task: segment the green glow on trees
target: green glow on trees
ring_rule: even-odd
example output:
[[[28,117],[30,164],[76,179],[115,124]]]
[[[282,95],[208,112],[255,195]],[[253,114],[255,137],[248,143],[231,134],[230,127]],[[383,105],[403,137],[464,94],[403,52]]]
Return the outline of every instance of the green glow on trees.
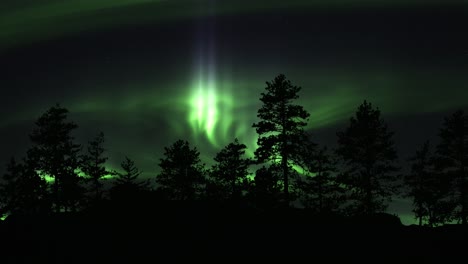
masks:
[[[49,184],[53,183],[55,178],[47,174],[45,174],[40,171],[38,171],[38,175],[43,179]],[[116,176],[112,174],[109,174],[105,176],[100,179],[106,180],[113,179],[116,177]],[[75,170],[75,171],[79,177],[87,178],[85,177],[87,177],[83,172],[79,170]],[[110,170],[109,170],[107,171],[112,171]]]
[[[210,165],[214,154],[222,147],[236,138],[247,145],[246,155],[251,158],[257,146],[255,130],[250,127],[256,120],[255,112],[258,107],[258,98],[264,83],[263,76],[237,74],[228,63],[217,64],[216,75],[207,73],[213,70],[203,65],[196,65],[196,70],[185,74],[190,77],[177,79],[161,84],[155,76],[129,83],[118,83],[112,86],[113,92],[107,92],[109,84],[88,86],[89,81],[78,82],[73,87],[83,88],[79,95],[64,99],[64,105],[69,106],[71,119],[83,126],[79,131],[84,131],[96,121],[114,125],[115,131],[105,128],[110,137],[111,166],[117,151],[126,151],[135,156],[135,160],[142,161],[143,177],[150,177],[152,167],[154,150],[149,146],[159,144],[165,140],[172,141],[182,138],[188,140],[200,149],[202,161]],[[391,87],[404,87],[403,79],[399,74],[389,75],[379,71],[371,71],[334,79],[332,74],[320,76],[300,76],[297,80],[304,81],[304,93],[298,100],[311,115],[307,128],[313,135],[319,129],[335,126],[347,120],[357,104],[364,98],[372,100],[384,110],[387,116],[417,113],[422,109],[427,112],[442,111],[458,105],[466,95],[466,90],[456,90],[455,94],[443,94],[441,90],[434,89],[426,90],[423,95],[419,89],[395,89]],[[0,123],[1,128],[22,123],[31,123],[36,114],[47,106],[40,103],[33,104],[9,115],[5,115]],[[144,140],[134,136],[135,141],[120,140],[120,133],[135,124],[145,124],[139,128],[147,133],[156,135],[162,133],[163,137]],[[404,98],[420,98],[424,98],[413,105],[407,104]],[[249,72],[255,72],[254,66],[246,66]],[[362,82],[367,78],[371,78],[367,86]],[[103,66],[99,64],[89,66],[97,69]],[[384,76],[372,79],[374,75]],[[206,69],[203,73],[200,69]]]
[[[4,221],[9,215],[9,213],[5,213],[1,216],[0,217],[0,221]]]
[[[42,175],[41,177],[49,184],[53,183],[55,181],[54,177],[53,177],[49,175]]]

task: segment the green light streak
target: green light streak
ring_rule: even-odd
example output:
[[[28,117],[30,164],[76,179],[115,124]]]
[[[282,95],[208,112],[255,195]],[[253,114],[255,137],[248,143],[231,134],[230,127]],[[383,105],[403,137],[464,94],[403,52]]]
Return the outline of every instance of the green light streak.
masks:
[[[235,111],[234,96],[231,92],[231,86],[229,82],[225,81],[217,81],[212,70],[207,75],[200,71],[195,82],[197,84],[192,87],[192,93],[188,98],[186,103],[188,108],[188,115],[187,120],[196,138],[197,137],[203,136],[209,141],[212,146],[219,148],[233,140],[235,136],[229,138],[233,131],[238,135],[244,132],[244,125],[234,126],[233,125]]]
[[[202,79],[200,79],[194,93],[191,98],[189,104],[191,108],[189,116],[189,121],[191,124],[193,129],[196,134],[204,133],[213,145],[217,145],[215,129],[218,122],[218,102],[218,98],[216,93],[216,89],[215,85],[212,81],[206,82]]]
[[[309,100],[299,100],[298,103],[304,105],[306,109],[310,114],[309,122],[306,128],[310,130],[326,127],[347,119],[357,105],[363,100],[355,88],[350,85],[339,86],[339,87],[330,89],[327,93],[316,96],[312,96]]]
[[[42,173],[41,171],[37,171],[38,175],[43,179],[47,182],[46,183],[50,184],[54,183],[55,179],[54,177],[49,175],[49,174]],[[79,177],[85,178],[89,178],[80,170],[78,169],[74,171],[76,172]],[[112,179],[116,177],[112,174],[108,174],[101,178],[101,179],[106,180]],[[108,171],[111,171],[109,168]]]

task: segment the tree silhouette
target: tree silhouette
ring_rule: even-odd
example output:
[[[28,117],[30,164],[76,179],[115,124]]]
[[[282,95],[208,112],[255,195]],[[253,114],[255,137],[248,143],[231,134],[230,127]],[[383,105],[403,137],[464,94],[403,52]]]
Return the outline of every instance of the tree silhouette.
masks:
[[[80,188],[80,179],[77,173],[79,166],[78,154],[80,150],[80,145],[73,143],[74,139],[71,134],[77,127],[75,123],[67,121],[68,110],[58,104],[52,107],[36,120],[36,126],[30,135],[30,138],[33,144],[32,148],[28,152],[28,157],[34,161],[40,174],[49,176],[53,178],[52,195],[55,206],[55,210],[59,212],[63,205],[65,210],[70,209],[74,210],[82,196],[83,188]]]
[[[12,157],[6,166],[6,172],[3,176],[3,183],[0,184],[0,201],[2,205],[2,211],[7,212],[13,212],[18,210],[18,200],[19,200],[17,188],[17,182],[21,176],[22,170],[22,165],[17,163],[15,158]]]
[[[305,174],[299,186],[301,193],[300,199],[304,206],[319,213],[323,213],[337,211],[342,201],[342,189],[337,182],[334,174],[336,171],[335,162],[328,152],[326,147],[318,149],[311,147],[305,150],[304,159],[302,165],[306,170]]]
[[[374,109],[371,103],[364,101],[358,108],[355,117],[351,117],[349,127],[344,131],[337,133],[338,139],[338,146],[336,153],[342,162],[343,170],[339,175],[338,181],[345,185],[350,195],[351,206],[351,210],[358,214],[371,214],[385,210],[387,206],[387,202],[391,201],[392,195],[396,193],[396,186],[397,176],[392,173],[398,170],[395,164],[397,156],[392,139],[393,132],[389,132],[387,126],[381,117],[379,108]]]
[[[226,200],[237,200],[242,197],[243,193],[247,191],[248,181],[247,177],[249,173],[248,169],[251,163],[250,159],[244,157],[246,148],[246,144],[240,144],[237,138],[233,142],[224,147],[220,152],[218,152],[214,159],[216,163],[212,167],[210,173],[210,181],[214,189],[218,191],[221,199]]]
[[[111,198],[114,200],[130,200],[135,199],[135,196],[140,192],[148,188],[149,182],[147,181],[138,181],[138,177],[140,176],[141,172],[136,166],[133,160],[125,156],[125,160],[121,162],[121,167],[124,173],[116,172],[112,173],[117,176],[112,187],[110,191],[111,193]]]
[[[407,196],[412,197],[414,209],[413,210],[418,221],[420,226],[422,225],[423,219],[429,215],[425,202],[428,197],[430,189],[428,187],[428,183],[430,179],[431,172],[430,171],[432,165],[430,155],[429,143],[430,142],[426,141],[420,150],[417,151],[415,156],[410,159],[413,163],[411,167],[411,173],[404,177],[405,184],[410,188]]]
[[[7,166],[7,171],[3,176],[4,183],[0,185],[0,200],[4,207],[2,211],[12,214],[36,214],[44,211],[47,206],[47,188],[45,180],[41,178],[35,170],[34,164],[30,160],[26,160],[22,163],[17,163],[15,159],[12,157]]]
[[[449,117],[444,120],[443,126],[440,130],[439,135],[441,141],[437,148],[438,169],[443,172],[445,176],[452,179],[453,185],[452,193],[454,197],[454,201],[457,207],[455,210],[455,218],[463,224],[467,224],[468,204],[468,121],[468,117],[462,110],[458,110]]]
[[[91,183],[91,191],[93,194],[95,202],[99,201],[102,197],[102,191],[103,183],[101,182],[102,178],[110,173],[106,169],[104,165],[108,158],[103,156],[105,150],[103,146],[104,140],[104,133],[100,132],[93,140],[88,142],[87,153],[81,157],[81,170],[88,176]]]
[[[164,158],[161,158],[159,164],[161,171],[156,178],[156,182],[159,186],[158,189],[163,192],[166,193],[169,199],[178,200],[193,200],[198,196],[202,186],[205,182],[204,175],[204,166],[201,162],[199,156],[200,154],[196,148],[191,149],[189,142],[181,140],[178,140],[170,146],[164,148]]]
[[[76,212],[82,205],[84,199],[84,195],[86,191],[85,187],[83,185],[84,178],[80,177],[77,172],[79,168],[72,169],[70,168],[63,173],[63,177],[61,181],[61,192],[62,190],[61,196],[65,211],[71,211]]]
[[[436,171],[435,166],[434,158],[431,153],[429,141],[426,141],[416,152],[415,156],[410,159],[411,163],[411,173],[404,177],[405,186],[408,188],[406,196],[413,199],[413,210],[420,226],[426,220],[428,225],[432,226],[445,223],[451,219],[451,212],[453,209],[453,204],[450,199],[449,195],[450,191],[450,183],[449,179]]]
[[[252,190],[249,192],[249,196],[252,201],[257,208],[264,209],[276,207],[279,205],[281,200],[284,193],[281,191],[283,187],[281,183],[281,169],[278,164],[274,164],[267,167],[263,166],[257,170],[254,179],[254,183],[251,187]]]
[[[259,147],[255,152],[255,156],[258,162],[263,162],[268,161],[281,164],[284,184],[284,196],[285,202],[288,206],[290,201],[289,192],[289,180],[288,173],[290,164],[290,157],[296,156],[294,154],[305,139],[305,135],[303,129],[306,125],[308,120],[309,114],[302,106],[293,104],[293,100],[298,99],[298,93],[302,87],[293,86],[290,81],[286,79],[285,75],[280,74],[271,82],[267,82],[266,92],[261,94],[262,107],[257,111],[257,117],[261,120],[253,125],[259,136],[257,143]]]

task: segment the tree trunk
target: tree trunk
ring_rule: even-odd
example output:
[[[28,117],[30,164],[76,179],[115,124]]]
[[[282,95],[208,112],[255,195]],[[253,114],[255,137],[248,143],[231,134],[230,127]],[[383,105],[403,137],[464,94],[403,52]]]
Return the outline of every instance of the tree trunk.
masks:
[[[461,173],[460,191],[461,212],[461,219],[462,225],[466,225],[467,223],[467,216],[466,193],[466,185],[464,168],[462,167]]]
[[[319,213],[323,213],[323,185],[321,172],[319,171],[317,176],[315,177],[319,177],[318,180],[318,190],[319,208]]]
[[[285,201],[286,207],[289,207],[289,189],[288,174],[287,159],[287,155],[285,152],[284,155],[282,159],[282,165],[284,180],[284,189]]]
[[[56,213],[60,213],[61,203],[60,204],[59,186],[59,180],[56,174],[54,178],[53,192],[55,203],[55,207]]]
[[[366,174],[366,182],[367,180],[366,187],[366,191],[365,189],[366,195],[365,201],[366,205],[365,207],[366,213],[367,215],[371,215],[373,213],[372,204],[372,186],[371,179],[370,170],[368,167]]]
[[[460,191],[461,219],[462,225],[466,225],[467,221],[467,214],[466,209],[467,211],[466,198],[466,187],[465,168],[465,164],[464,159],[465,161],[464,144],[464,138],[462,137],[459,144],[460,144]]]
[[[288,142],[287,138],[286,115],[286,108],[285,103],[283,103],[282,108],[282,146],[281,153],[282,157],[281,162],[282,160],[282,166],[284,181],[284,195],[285,203],[286,207],[289,207],[289,194],[288,163],[288,150],[287,152],[288,145],[287,147]]]
[[[236,179],[234,176],[231,182],[231,193],[232,191],[230,199],[231,201],[233,200],[237,200]]]

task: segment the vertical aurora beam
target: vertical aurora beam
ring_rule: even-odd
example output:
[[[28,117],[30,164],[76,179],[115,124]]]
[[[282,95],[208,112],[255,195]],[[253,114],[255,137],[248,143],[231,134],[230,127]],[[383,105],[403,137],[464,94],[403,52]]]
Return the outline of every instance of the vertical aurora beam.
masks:
[[[206,126],[207,136],[211,143],[216,145],[216,132],[215,130],[218,123],[218,99],[216,77],[216,66],[214,52],[214,46],[211,42],[209,49],[209,61],[207,67],[208,67],[206,88],[206,93],[205,95],[207,99],[206,108]]]
[[[192,88],[192,94],[189,98],[189,122],[193,130],[196,135],[204,134],[213,145],[217,145],[216,135],[216,131],[219,119],[218,102],[217,90],[215,81],[211,77],[205,78],[203,71],[197,76],[196,86]]]
[[[219,124],[219,99],[217,83],[216,68],[216,62],[213,23],[203,23],[201,22],[197,29],[196,36],[195,36],[197,45],[195,59],[195,79],[193,83],[196,83],[195,87],[192,87],[191,95],[189,97],[189,109],[188,120],[196,137],[204,135],[209,142],[215,146],[219,146],[217,131]]]

